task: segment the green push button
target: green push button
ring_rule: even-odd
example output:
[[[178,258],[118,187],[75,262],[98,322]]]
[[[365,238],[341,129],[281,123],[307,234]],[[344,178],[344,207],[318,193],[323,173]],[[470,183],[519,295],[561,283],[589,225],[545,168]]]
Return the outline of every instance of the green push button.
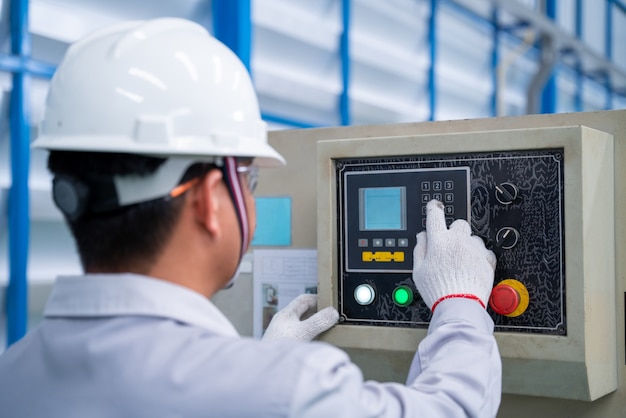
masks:
[[[413,292],[411,288],[405,285],[401,285],[396,288],[393,292],[392,296],[395,303],[400,306],[406,306],[410,305],[413,301]]]

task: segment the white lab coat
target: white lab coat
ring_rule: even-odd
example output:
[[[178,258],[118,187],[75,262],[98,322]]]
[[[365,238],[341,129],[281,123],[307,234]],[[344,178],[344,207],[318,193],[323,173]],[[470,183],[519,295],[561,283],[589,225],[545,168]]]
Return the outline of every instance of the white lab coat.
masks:
[[[0,356],[0,416],[9,418],[187,417],[452,417],[470,416],[483,418],[495,416],[501,397],[501,363],[493,334],[493,322],[477,302],[469,300],[448,300],[439,305],[432,320],[428,336],[420,345],[409,373],[408,386],[395,383],[364,382],[360,371],[341,350],[324,343],[305,343],[294,341],[261,341],[240,337],[232,325],[212,303],[198,293],[164,281],[136,275],[124,274],[58,278],[48,303],[42,323]]]

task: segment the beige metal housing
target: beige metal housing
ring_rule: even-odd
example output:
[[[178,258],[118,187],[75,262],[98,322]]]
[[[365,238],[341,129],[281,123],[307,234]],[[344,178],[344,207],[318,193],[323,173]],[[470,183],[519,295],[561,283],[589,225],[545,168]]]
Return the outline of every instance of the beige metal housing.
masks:
[[[589,128],[577,126],[566,127],[420,135],[325,141],[318,142],[318,263],[320,306],[338,306],[337,295],[338,282],[336,185],[334,169],[335,158],[460,153],[490,151],[564,148],[565,195],[566,279],[567,336],[555,336],[514,333],[498,333],[497,338],[504,369],[503,390],[508,393],[588,400],[593,400],[616,390],[615,303],[614,297],[613,182],[613,135]],[[384,356],[375,367],[390,368],[399,351],[411,357],[419,341],[425,337],[426,330],[394,327],[337,325],[324,336],[324,340],[345,348],[374,350]],[[362,367],[371,368],[374,362],[368,361]],[[596,344],[600,339],[606,339],[608,344]]]

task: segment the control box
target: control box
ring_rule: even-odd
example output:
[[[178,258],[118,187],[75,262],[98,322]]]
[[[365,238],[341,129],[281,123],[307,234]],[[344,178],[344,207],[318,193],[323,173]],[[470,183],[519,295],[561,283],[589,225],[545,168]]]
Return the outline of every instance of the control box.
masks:
[[[499,260],[496,276],[510,280],[499,286],[488,309],[496,324],[496,331],[522,332],[566,335],[564,261],[564,205],[563,148],[531,150],[487,152],[477,153],[334,159],[338,199],[337,205],[339,278],[338,305],[343,324],[386,326],[427,327],[431,310],[422,302],[411,277],[416,233],[425,229],[427,203],[433,198],[442,202],[448,225],[457,219],[464,219],[471,224],[474,234],[482,238]]]
[[[372,362],[378,357],[396,358],[411,357],[425,334],[431,315],[412,282],[413,250],[416,234],[425,228],[425,204],[433,198],[443,202],[448,223],[464,218],[498,258],[489,311],[496,326],[496,333],[506,372],[504,388],[511,393],[593,401],[617,388],[615,344],[615,276],[613,135],[583,126],[365,138],[356,137],[318,142],[318,266],[320,307],[332,305],[340,311],[340,323],[322,338]],[[608,345],[598,345],[598,339],[608,339]]]

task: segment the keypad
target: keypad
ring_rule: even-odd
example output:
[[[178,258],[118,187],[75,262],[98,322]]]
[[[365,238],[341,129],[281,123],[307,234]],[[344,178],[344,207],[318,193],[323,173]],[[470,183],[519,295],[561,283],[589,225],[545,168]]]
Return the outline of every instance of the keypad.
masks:
[[[421,213],[422,217],[421,224],[422,228],[426,228],[426,204],[433,199],[438,200],[444,204],[444,213],[446,217],[446,224],[449,226],[455,219],[455,209],[454,205],[455,201],[455,196],[454,192],[455,188],[455,184],[453,180],[435,180],[431,181],[422,181],[420,185],[421,195]]]

